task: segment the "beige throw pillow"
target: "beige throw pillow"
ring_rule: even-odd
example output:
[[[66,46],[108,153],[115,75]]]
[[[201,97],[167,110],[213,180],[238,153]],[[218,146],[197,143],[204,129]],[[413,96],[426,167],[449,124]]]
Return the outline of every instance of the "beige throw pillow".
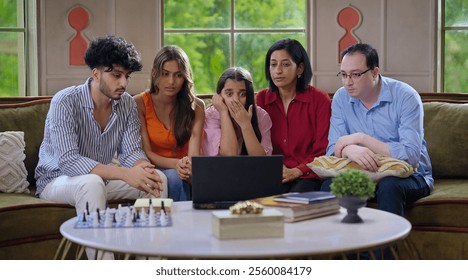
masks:
[[[25,155],[24,151],[25,149],[24,132],[16,131],[7,131],[5,132],[0,132],[0,192],[9,193],[30,193],[28,188],[29,184],[27,180],[27,171],[24,164]]]
[[[307,164],[316,174],[322,178],[326,178],[333,177],[342,172],[348,169],[359,169],[369,176],[374,182],[377,182],[383,178],[389,176],[394,176],[402,178],[408,177],[414,173],[414,168],[409,164],[407,162],[389,157],[379,156],[380,166],[377,172],[371,172],[364,169],[356,163],[346,158],[340,158],[333,156],[322,156],[317,158],[311,163]]]

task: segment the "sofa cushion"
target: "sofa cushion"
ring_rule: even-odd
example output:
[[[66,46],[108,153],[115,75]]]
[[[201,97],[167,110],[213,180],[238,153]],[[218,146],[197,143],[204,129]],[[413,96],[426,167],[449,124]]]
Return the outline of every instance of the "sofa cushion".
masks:
[[[26,180],[27,174],[24,163],[25,156],[24,151],[25,147],[24,136],[24,132],[16,131],[8,131],[6,132],[0,132],[0,192],[11,193],[29,193],[29,182]]]
[[[39,148],[42,142],[45,122],[50,103],[50,99],[40,99],[33,101],[8,105],[4,104],[0,104],[0,132],[5,131],[24,131],[24,139],[26,144],[25,151],[26,158],[24,162],[28,175],[28,180],[33,187],[35,184],[34,175],[36,166],[38,162],[38,158]]]
[[[72,217],[76,216],[76,212],[73,206],[65,204],[51,202],[36,198],[33,193],[28,195],[22,194],[9,194],[5,193],[0,195],[0,227],[2,230],[0,237],[0,248],[15,242],[21,243],[21,240],[30,239],[52,235],[56,235],[61,224]]]
[[[414,228],[425,228],[428,230],[437,230],[444,229],[448,231],[468,232],[468,179],[435,179],[435,188],[432,194],[428,196],[418,200],[407,210],[406,217],[412,224]]]
[[[428,102],[423,104],[424,108],[424,118],[425,136],[428,146],[428,150],[432,165],[434,178],[468,178],[468,157],[466,156],[468,153],[468,104],[456,104],[436,102]]]

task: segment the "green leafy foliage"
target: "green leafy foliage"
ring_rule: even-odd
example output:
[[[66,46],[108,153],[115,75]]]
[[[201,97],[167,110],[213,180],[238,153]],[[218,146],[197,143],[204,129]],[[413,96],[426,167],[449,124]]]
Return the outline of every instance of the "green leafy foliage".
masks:
[[[182,48],[187,53],[193,70],[195,86],[197,94],[211,94],[215,92],[216,84],[219,77],[226,68],[233,66],[243,67],[252,73],[255,91],[268,87],[264,69],[266,52],[273,43],[279,39],[287,37],[297,39],[306,47],[306,1],[272,0],[255,1],[247,0],[234,0],[234,20],[231,27],[231,0],[165,0],[164,5],[164,45],[174,44]],[[233,28],[240,28],[245,30],[231,37],[229,32]],[[295,28],[299,30],[291,31],[291,28]]]
[[[466,69],[468,69],[468,30],[461,30],[464,28],[468,27],[468,1],[464,0],[445,0],[445,26],[447,27],[456,28],[445,31],[444,72],[444,92],[468,92],[468,80],[466,77]]]
[[[0,32],[0,96],[18,96],[18,67],[19,63],[18,58],[18,49],[17,44],[19,35],[13,32]],[[17,27],[17,0],[0,0],[0,27]]]
[[[366,174],[359,170],[355,169],[349,169],[340,173],[332,179],[331,192],[337,196],[337,197],[341,197],[345,195],[354,195],[354,196],[370,198],[374,197],[375,189],[375,184]]]
[[[0,70],[1,74],[0,85],[0,96],[18,96],[18,57],[14,54],[6,54],[0,53]]]
[[[1,0],[0,3],[0,27],[16,27],[17,25],[17,0]]]

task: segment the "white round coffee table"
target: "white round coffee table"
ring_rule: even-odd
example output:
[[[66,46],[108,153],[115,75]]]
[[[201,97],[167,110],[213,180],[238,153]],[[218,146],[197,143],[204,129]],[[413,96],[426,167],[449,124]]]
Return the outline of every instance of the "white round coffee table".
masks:
[[[362,251],[384,246],[405,238],[411,230],[411,225],[405,218],[386,212],[369,208],[360,208],[359,214],[365,222],[357,224],[345,224],[340,222],[346,212],[342,208],[339,214],[293,223],[285,223],[284,237],[278,238],[245,239],[233,240],[220,240],[212,235],[211,218],[211,210],[193,210],[191,202],[174,202],[172,212],[172,219],[173,223],[172,227],[79,229],[73,228],[77,218],[72,218],[61,225],[60,232],[67,241],[86,247],[112,252],[130,255],[167,258],[233,259],[272,258],[317,257],[339,255],[351,252]]]

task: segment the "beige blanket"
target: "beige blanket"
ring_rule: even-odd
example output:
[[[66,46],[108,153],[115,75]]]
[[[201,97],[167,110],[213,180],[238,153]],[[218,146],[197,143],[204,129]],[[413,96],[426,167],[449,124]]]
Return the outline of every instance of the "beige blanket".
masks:
[[[362,171],[369,176],[372,180],[376,182],[387,176],[394,176],[402,178],[408,177],[414,173],[415,169],[409,164],[407,162],[389,157],[379,156],[380,166],[377,172],[371,172],[364,169],[356,163],[346,158],[340,158],[333,156],[322,156],[317,158],[311,163],[307,164],[316,174],[322,178],[334,177],[341,172],[350,169],[357,169]]]

